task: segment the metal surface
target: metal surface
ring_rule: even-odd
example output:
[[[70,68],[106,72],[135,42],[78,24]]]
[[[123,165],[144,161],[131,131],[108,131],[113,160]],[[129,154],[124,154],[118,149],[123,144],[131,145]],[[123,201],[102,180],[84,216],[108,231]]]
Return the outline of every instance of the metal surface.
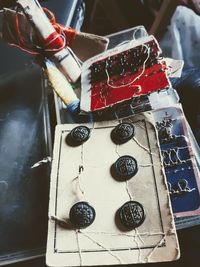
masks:
[[[42,73],[39,67],[32,67],[23,72],[18,72],[1,79],[0,88],[0,186],[0,265],[14,261],[20,258],[24,258],[37,256],[43,254],[46,241],[47,221],[48,194],[50,165],[45,163],[37,168],[31,168],[35,163],[44,158],[51,155],[51,139],[45,89],[43,85]]]
[[[37,162],[51,155],[51,131],[53,134],[55,124],[54,113],[53,94],[49,94],[47,86],[47,82],[44,78],[40,67],[33,64],[34,58],[16,48],[11,47],[5,43],[1,43],[0,48],[0,152],[0,256],[0,265],[4,265],[10,263],[25,261],[24,260],[41,256],[45,254],[48,212],[50,163],[42,164],[35,168],[30,168]],[[41,3],[54,12],[58,22],[63,24],[68,23],[73,19],[73,23],[77,23],[77,12],[81,7],[83,0],[73,0],[69,1],[63,0],[49,0]],[[34,266],[36,261],[38,266],[45,266],[44,259],[39,260],[14,264],[17,266]]]

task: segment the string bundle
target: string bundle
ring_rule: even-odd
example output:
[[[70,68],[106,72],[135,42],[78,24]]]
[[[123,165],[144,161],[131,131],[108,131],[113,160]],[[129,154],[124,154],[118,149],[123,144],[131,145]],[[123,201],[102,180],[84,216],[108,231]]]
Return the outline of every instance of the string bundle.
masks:
[[[67,46],[71,48],[75,40],[77,32],[73,29],[69,27],[66,27],[58,23],[57,22],[54,15],[49,9],[45,8],[43,8],[43,10],[47,16],[51,24],[55,30],[55,32],[50,35],[46,40],[43,40],[39,38],[33,38],[36,34],[34,28],[31,28],[30,35],[30,39],[32,44],[32,48],[30,48],[30,43],[28,43],[25,39],[25,37],[20,28],[19,15],[19,7],[17,6],[15,14],[15,18],[14,21],[15,25],[14,30],[15,28],[16,43],[10,43],[11,46],[13,46],[17,47],[23,51],[33,55],[39,55],[43,53],[50,55],[54,54],[56,52],[60,51]]]

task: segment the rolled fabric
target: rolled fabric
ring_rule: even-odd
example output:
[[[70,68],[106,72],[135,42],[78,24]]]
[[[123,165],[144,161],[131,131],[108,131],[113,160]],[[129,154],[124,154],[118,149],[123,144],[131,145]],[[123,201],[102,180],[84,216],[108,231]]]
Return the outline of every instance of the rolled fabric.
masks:
[[[0,32],[2,32],[2,39],[10,44],[22,45],[22,48],[35,52],[41,52],[42,37],[38,35],[34,27],[30,23],[27,19],[24,13],[20,12],[16,13],[16,11],[6,8],[1,12],[0,10]],[[61,28],[66,38],[66,45],[71,48],[77,57],[82,61],[84,61],[96,55],[105,51],[108,45],[109,39],[104,37],[88,33],[83,32],[79,32],[69,27],[64,27],[56,22],[57,23],[52,25],[59,34]],[[19,38],[18,33],[19,31],[23,39],[23,43],[19,44]],[[16,29],[16,15],[18,19],[18,31]],[[52,12],[46,9],[45,10],[46,14],[52,14]],[[52,17],[48,16],[51,22],[52,24]],[[50,53],[46,53],[47,55]],[[52,53],[49,54],[52,55]]]
[[[81,72],[80,67],[77,61],[70,51],[67,49],[66,44],[65,38],[55,30],[53,26],[44,12],[37,0],[17,0],[18,4],[22,7],[25,14],[30,22],[34,27],[43,42],[43,45],[46,51],[51,53],[53,56],[52,58],[66,77],[72,82],[76,82],[80,76]]]

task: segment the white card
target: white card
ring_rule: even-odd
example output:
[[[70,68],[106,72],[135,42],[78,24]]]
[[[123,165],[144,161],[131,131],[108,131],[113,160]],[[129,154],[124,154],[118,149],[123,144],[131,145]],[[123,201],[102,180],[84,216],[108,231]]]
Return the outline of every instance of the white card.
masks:
[[[68,221],[71,207],[79,201],[86,201],[95,209],[96,215],[94,222],[85,229],[72,229],[62,226],[55,220],[49,219],[49,223],[46,262],[50,266],[85,266],[108,265],[159,262],[176,260],[179,256],[179,248],[166,184],[166,180],[161,163],[160,152],[154,124],[150,113],[146,113],[118,121],[92,123],[86,124],[91,130],[90,138],[80,146],[71,146],[66,143],[66,138],[71,130],[78,125],[67,124],[57,126],[56,131],[51,178],[50,195],[49,216],[61,220]],[[133,230],[125,231],[118,227],[116,212],[123,204],[131,200],[139,202],[145,210],[145,218],[143,223]],[[129,155],[137,159],[138,171],[131,179],[125,181],[118,181],[112,177],[110,170],[111,165],[123,155]],[[127,122],[135,126],[135,136],[125,144],[117,145],[111,140],[111,132],[120,122]],[[80,165],[82,170],[80,175]]]

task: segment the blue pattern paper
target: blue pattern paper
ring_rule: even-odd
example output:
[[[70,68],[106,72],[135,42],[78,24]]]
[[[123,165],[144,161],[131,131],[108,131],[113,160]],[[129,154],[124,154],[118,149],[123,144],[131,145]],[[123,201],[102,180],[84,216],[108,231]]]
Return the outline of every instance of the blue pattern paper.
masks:
[[[185,118],[182,109],[178,107],[169,107],[156,110],[154,113],[160,144],[162,157],[168,184],[168,188],[170,193],[172,206],[174,214],[178,217],[195,215],[200,214],[200,204],[199,181],[199,171],[195,161],[195,156],[189,139],[189,135],[187,130]]]

